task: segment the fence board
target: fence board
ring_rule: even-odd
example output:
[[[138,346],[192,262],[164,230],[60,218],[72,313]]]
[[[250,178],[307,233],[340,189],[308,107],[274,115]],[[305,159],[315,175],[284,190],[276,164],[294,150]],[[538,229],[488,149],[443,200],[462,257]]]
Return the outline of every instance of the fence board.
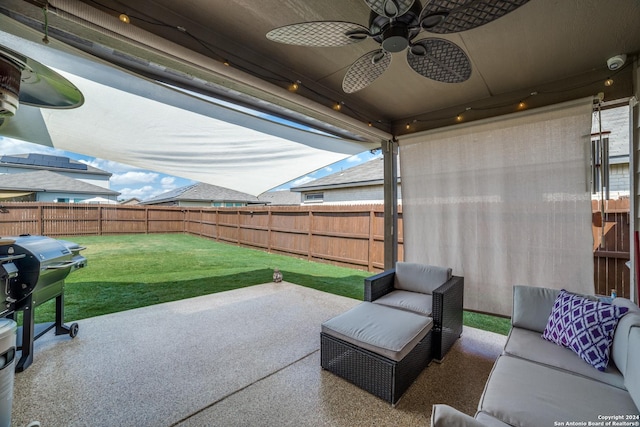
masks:
[[[605,236],[603,243],[594,250],[594,284],[595,292],[602,295],[610,295],[611,291],[615,289],[618,295],[629,298],[630,294],[631,271],[626,264],[630,258],[630,247],[631,243],[630,226],[629,199],[605,200],[604,216],[602,216],[601,207],[599,201],[594,201],[592,205],[593,227],[600,227],[605,224],[612,224]]]

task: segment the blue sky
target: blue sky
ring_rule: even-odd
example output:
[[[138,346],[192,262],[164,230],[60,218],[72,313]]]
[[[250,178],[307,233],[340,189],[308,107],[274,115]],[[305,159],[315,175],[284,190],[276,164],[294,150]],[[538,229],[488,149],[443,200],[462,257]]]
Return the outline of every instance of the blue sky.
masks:
[[[143,200],[174,189],[194,183],[195,181],[158,172],[146,170],[111,161],[64,151],[37,144],[29,143],[0,136],[0,154],[5,155],[31,153],[38,153],[63,156],[79,161],[109,172],[113,174],[110,180],[110,188],[121,193],[119,199],[137,198]],[[366,151],[296,179],[277,188],[284,189],[309,182],[332,173],[340,171],[380,156],[380,153],[372,154]]]

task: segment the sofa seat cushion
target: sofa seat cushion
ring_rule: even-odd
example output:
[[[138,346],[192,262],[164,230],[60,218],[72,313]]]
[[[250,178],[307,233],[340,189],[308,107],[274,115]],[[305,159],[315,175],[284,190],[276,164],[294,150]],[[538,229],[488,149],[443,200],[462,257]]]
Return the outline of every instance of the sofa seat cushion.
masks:
[[[433,299],[432,295],[415,292],[399,290],[395,290],[373,301],[374,303],[410,311],[427,316],[431,316],[432,311]]]
[[[569,349],[557,345],[549,341],[544,340],[538,332],[520,328],[512,328],[504,348],[504,353],[509,355],[518,357],[549,366],[564,370],[608,384],[625,390],[624,382],[624,378],[613,362],[603,372],[595,369],[590,365],[582,360],[579,356]]]
[[[353,308],[323,323],[321,327],[322,332],[386,357],[395,361],[400,361],[431,331],[433,324],[432,318],[406,311],[368,302],[363,302]]]
[[[588,378],[519,358],[503,354],[496,361],[479,404],[479,410],[510,425],[525,427],[554,426],[556,422],[572,421],[597,422],[602,421],[597,417],[605,414],[622,414],[627,415],[638,414],[638,410],[627,391]]]
[[[452,269],[443,267],[426,265],[417,263],[401,262],[397,262],[395,267],[394,288],[397,289],[423,293],[430,294],[436,289],[449,280],[452,276]]]

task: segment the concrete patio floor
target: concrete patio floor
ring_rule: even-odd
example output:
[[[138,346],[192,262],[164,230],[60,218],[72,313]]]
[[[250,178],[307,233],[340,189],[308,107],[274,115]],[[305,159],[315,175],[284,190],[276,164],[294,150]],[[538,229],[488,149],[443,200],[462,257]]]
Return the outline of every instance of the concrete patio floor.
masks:
[[[81,320],[78,337],[56,336],[51,331],[35,342],[34,362],[27,370],[15,376],[12,425],[21,427],[38,420],[43,427],[90,426],[331,426],[428,426],[432,404],[445,403],[473,415],[494,360],[500,353],[507,337],[466,327],[461,338],[441,364],[432,363],[394,407],[320,368],[320,323],[353,307],[358,301],[284,282],[261,285]]]

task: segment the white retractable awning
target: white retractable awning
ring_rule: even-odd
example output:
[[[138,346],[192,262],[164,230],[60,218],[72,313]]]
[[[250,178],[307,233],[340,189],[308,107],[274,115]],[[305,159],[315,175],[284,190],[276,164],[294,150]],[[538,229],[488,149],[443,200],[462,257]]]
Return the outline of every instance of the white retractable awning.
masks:
[[[73,109],[42,109],[25,105],[20,106],[15,116],[5,120],[0,127],[0,135],[123,163],[233,189],[256,195],[312,171],[355,154],[377,147],[372,144],[342,139],[294,128],[218,105],[130,73],[54,40],[47,44],[42,43],[42,34],[0,14],[0,44],[51,67],[72,82],[84,94],[85,102],[81,107]]]

